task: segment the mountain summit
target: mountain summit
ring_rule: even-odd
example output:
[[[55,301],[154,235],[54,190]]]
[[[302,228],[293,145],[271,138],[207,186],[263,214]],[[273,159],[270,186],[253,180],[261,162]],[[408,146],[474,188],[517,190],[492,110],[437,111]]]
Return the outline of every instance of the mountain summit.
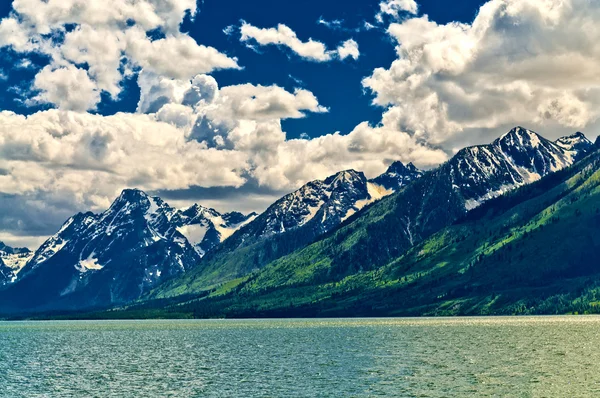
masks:
[[[368,180],[364,173],[353,170],[346,170],[335,174],[323,180],[317,180],[308,183],[296,191],[281,198],[272,205],[262,214],[238,232],[229,243],[237,241],[241,244],[247,244],[257,239],[268,237],[302,228],[307,233],[315,237],[332,229],[368,205],[390,195],[396,190],[421,176],[422,172],[412,165],[407,168],[401,162],[396,162],[389,168],[387,172],[372,180]]]
[[[583,133],[577,132],[575,134],[558,139],[555,143],[562,148],[568,151],[574,151],[580,153],[584,153],[589,150],[590,147],[594,145]]]
[[[396,160],[388,169],[385,173],[370,181],[389,190],[397,191],[404,187],[423,175],[423,172],[414,166],[414,164],[410,163],[405,166],[402,162]]]
[[[12,299],[27,307],[42,309],[91,307],[130,302],[166,279],[185,272],[200,261],[202,254],[231,234],[236,225],[242,224],[250,218],[237,213],[222,215],[213,210],[195,206],[182,211],[171,207],[160,198],[150,196],[138,189],[128,189],[123,191],[107,210],[101,214],[81,213],[71,218],[34,253],[28,255],[17,278],[13,274],[8,292]],[[26,294],[35,290],[35,295]]]
[[[454,189],[464,197],[467,209],[472,209],[487,200],[520,186],[539,180],[544,176],[569,166],[592,149],[593,144],[583,136],[574,136],[562,138],[555,142],[550,141],[530,130],[520,127],[516,127],[489,145],[485,145],[466,148],[460,151],[446,164],[442,166],[441,170],[449,175]]]

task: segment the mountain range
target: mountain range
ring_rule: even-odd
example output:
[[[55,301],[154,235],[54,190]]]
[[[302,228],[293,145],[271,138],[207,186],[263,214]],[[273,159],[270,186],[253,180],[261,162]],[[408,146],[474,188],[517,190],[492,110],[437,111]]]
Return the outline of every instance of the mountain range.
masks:
[[[214,290],[205,298],[175,305],[160,303],[163,314],[186,314],[197,317],[320,317],[347,316],[430,316],[599,314],[600,308],[600,152],[595,151],[570,167],[484,203],[409,249],[404,254],[367,269],[349,271],[334,262],[318,261],[324,253],[334,253],[338,245],[343,245],[347,233],[343,228],[331,236],[266,267],[237,285]],[[141,315],[151,304],[136,308]],[[375,245],[361,250],[381,250]]]
[[[276,235],[286,235],[288,230],[309,238],[305,243],[334,227],[365,206],[377,200],[422,174],[412,164],[407,168],[396,162],[381,176],[382,186],[367,180],[364,174],[353,171],[341,172],[322,181],[314,181],[278,201],[259,217],[255,214],[245,215],[236,212],[221,214],[215,210],[196,205],[183,209],[175,209],[162,200],[135,189],[125,189],[108,210],[100,214],[80,213],[67,220],[57,233],[51,237],[34,253],[21,263],[18,272],[5,272],[4,285],[8,286],[0,295],[0,309],[8,305],[6,298],[18,308],[34,309],[38,311],[78,309],[124,304],[139,298],[164,281],[172,280],[176,275],[185,275],[201,264],[203,256],[214,257],[211,251],[227,252],[218,246],[240,248],[258,242],[271,242]]]
[[[490,144],[463,149],[447,162],[436,169],[421,174],[397,193],[375,203],[356,217],[352,216],[332,238],[322,234],[320,241],[300,251],[315,240],[315,236],[304,231],[292,232],[269,241],[262,240],[250,246],[240,247],[234,236],[197,267],[177,280],[170,281],[160,286],[150,296],[154,298],[165,298],[187,294],[197,294],[226,281],[233,283],[243,281],[245,277],[267,265],[286,268],[292,282],[302,260],[308,258],[312,267],[324,267],[328,273],[336,272],[345,275],[382,265],[391,259],[398,257],[430,235],[449,225],[485,201],[527,184],[571,165],[591,151],[593,144],[580,133],[552,142],[527,129],[517,127]],[[236,233],[237,237],[243,236],[250,225]],[[337,240],[336,245],[327,245],[328,240]],[[315,250],[322,244],[328,249]],[[316,250],[307,257],[305,252]]]
[[[475,224],[483,222],[490,208],[507,197],[519,197],[531,187],[548,186],[547,180],[577,173],[584,161],[589,174],[596,148],[581,132],[552,142],[525,128],[517,127],[490,144],[465,148],[440,167],[424,172],[409,164],[395,163],[382,175],[370,180],[363,173],[352,170],[343,171],[323,180],[313,181],[277,201],[260,215],[224,214],[196,205],[186,209],[175,209],[160,199],[138,190],[125,190],[106,212],[100,214],[84,213],[74,216],[34,253],[20,251],[20,261],[5,259],[0,249],[0,282],[5,286],[0,292],[0,311],[10,313],[92,309],[119,306],[127,308],[158,308],[167,312],[186,310],[197,316],[254,316],[286,314],[351,314],[352,308],[362,308],[362,315],[370,315],[355,299],[367,295],[374,314],[401,313],[400,306],[412,314],[419,314],[414,308],[369,296],[374,280],[388,285],[398,274],[398,267],[410,268],[422,261],[423,253],[433,253],[443,235],[457,239],[452,232],[458,222],[473,223],[473,214],[483,214]],[[449,249],[436,257],[452,256],[455,252]],[[425,267],[442,268],[443,257],[438,264]],[[392,290],[376,289],[379,295]],[[345,307],[338,302],[350,303]]]

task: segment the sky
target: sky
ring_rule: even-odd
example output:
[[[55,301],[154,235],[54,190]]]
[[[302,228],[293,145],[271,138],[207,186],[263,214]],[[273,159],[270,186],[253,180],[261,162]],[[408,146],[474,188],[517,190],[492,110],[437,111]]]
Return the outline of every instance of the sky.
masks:
[[[0,89],[5,93],[0,99],[0,240],[13,245],[35,247],[77,211],[104,211],[122,189],[135,187],[160,196],[176,207],[197,203],[224,211],[262,211],[277,198],[309,181],[351,168],[375,177],[396,159],[428,169],[441,164],[464,146],[488,143],[518,124],[552,139],[581,130],[593,140],[597,135],[600,106],[600,4],[587,0],[504,0],[447,2],[442,0],[363,0],[359,1],[305,0],[299,7],[275,0],[229,0],[16,0],[0,4]]]

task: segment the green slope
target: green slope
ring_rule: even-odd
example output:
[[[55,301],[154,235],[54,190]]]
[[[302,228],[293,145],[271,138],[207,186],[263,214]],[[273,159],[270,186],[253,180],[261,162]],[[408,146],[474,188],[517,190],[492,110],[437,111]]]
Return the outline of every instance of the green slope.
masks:
[[[375,257],[381,250],[377,241],[399,208],[398,200],[402,195],[389,198],[368,210],[367,214],[320,241],[270,264],[263,269],[212,291],[208,297],[168,306],[166,310],[192,314],[198,317],[223,316],[236,317],[240,316],[443,315],[518,314],[584,312],[600,312],[600,154],[595,153],[574,166],[488,203],[468,214],[460,221],[431,236],[404,255],[388,263],[385,257],[394,258],[394,249]],[[399,241],[397,248],[405,247],[405,242]]]
[[[226,241],[223,246],[203,259],[197,267],[178,278],[168,281],[150,293],[148,298],[155,299],[160,299],[192,294],[201,294],[216,287],[226,287],[244,280],[247,275],[262,268],[271,262],[297,250],[305,247],[314,241],[315,236],[312,232],[305,229],[299,229],[265,239],[248,239],[250,242],[242,242],[238,240]]]
[[[304,236],[305,231],[299,230],[256,242],[244,247],[228,247],[234,244],[227,241],[222,249],[203,261],[198,267],[182,277],[168,282],[151,293],[150,298],[163,298],[191,294],[198,294],[234,280],[244,281],[268,264],[283,268],[304,269],[308,260],[317,272],[323,268],[328,273],[334,272],[340,275],[349,275],[359,270],[372,269],[382,265],[404,253],[415,244],[464,215],[464,198],[452,188],[452,183],[447,169],[450,165],[445,165],[427,174],[401,191],[376,203],[353,216],[334,231],[322,236],[318,242],[309,246],[315,239],[314,235]]]

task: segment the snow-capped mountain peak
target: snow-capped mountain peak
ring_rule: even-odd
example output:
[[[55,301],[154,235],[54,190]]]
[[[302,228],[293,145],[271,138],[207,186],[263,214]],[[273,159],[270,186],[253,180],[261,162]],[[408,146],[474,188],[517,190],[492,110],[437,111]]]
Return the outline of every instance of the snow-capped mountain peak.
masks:
[[[188,241],[192,244],[199,255],[203,256],[209,251],[228,238],[236,231],[243,226],[250,222],[257,216],[254,212],[248,215],[236,212],[222,214],[215,210],[196,204],[188,208],[181,209],[172,222],[177,226],[177,230],[186,237]]]
[[[107,211],[102,214],[98,221],[101,224],[108,224],[106,232],[109,235],[116,232],[122,227],[131,223],[133,219],[145,220],[146,226],[151,237],[155,240],[160,239],[162,234],[169,232],[173,228],[169,224],[172,217],[176,214],[177,210],[171,207],[158,197],[151,197],[144,192],[138,189],[126,189],[121,194],[113,203]]]
[[[332,229],[351,216],[366,206],[391,194],[396,190],[423,174],[413,165],[407,167],[398,162],[393,164],[386,173],[372,180],[368,180],[364,173],[353,170],[345,170],[337,173],[323,180],[317,180],[309,182],[296,191],[284,196],[239,232],[237,238],[239,244],[247,243],[257,239],[263,238],[303,228],[309,236],[316,236]]]
[[[364,173],[353,170],[346,170],[338,173],[329,177],[324,181],[325,185],[329,185],[333,189],[338,189],[339,187],[343,187],[353,184],[360,183],[367,180]]]
[[[550,141],[530,130],[520,127],[516,127],[489,145],[483,145],[466,148],[458,152],[443,168],[450,175],[453,186],[462,193],[466,201],[468,209],[476,207],[483,202],[518,187],[538,180],[549,174],[568,167],[591,150],[593,144],[580,134],[562,138],[555,142]]]
[[[13,248],[4,244],[3,242],[0,242],[0,286],[14,282],[20,272],[32,257],[34,253],[30,250],[26,248]]]
[[[405,175],[407,175],[411,173],[420,173],[420,172],[413,163],[408,163],[410,164],[405,165],[400,161],[394,161],[389,167],[386,172],[386,174]]]
[[[512,129],[508,132],[503,135],[494,142],[494,143],[502,146],[525,147],[535,147],[539,146],[541,141],[545,140],[545,139],[533,131],[520,126],[519,126]]]
[[[335,174],[323,180],[309,182],[298,190],[280,199],[258,218],[256,222],[259,227],[254,234],[258,236],[268,236],[296,229],[310,223],[318,229],[327,230],[330,224],[337,224],[358,201],[368,199],[367,179],[363,173],[352,170],[347,170]]]
[[[405,166],[402,162],[396,161],[390,165],[386,172],[371,181],[371,182],[384,187],[389,190],[397,191],[417,179],[423,176],[423,171],[420,170],[411,163]]]
[[[564,137],[558,139],[555,143],[562,148],[567,151],[585,151],[594,145],[582,132],[578,132],[572,135]]]
[[[82,295],[93,301],[85,305],[126,302],[135,299],[167,278],[183,273],[198,263],[205,251],[211,249],[232,234],[242,224],[252,218],[236,213],[222,215],[215,211],[198,205],[181,210],[172,207],[160,198],[151,196],[137,189],[127,189],[122,192],[106,211],[99,214],[81,213],[72,217],[29,258],[14,284],[15,289],[31,285],[45,293],[39,296],[40,306],[45,298],[72,300]],[[187,233],[196,226],[204,230],[198,242],[190,242]],[[53,280],[52,286],[45,286],[45,280]],[[193,247],[192,243],[198,243],[197,247]],[[15,282],[14,277],[9,282]]]
[[[220,215],[217,211],[213,209],[207,208],[198,204],[195,204],[190,207],[182,209],[179,211],[185,223],[192,223],[196,221],[200,221],[204,219],[208,219],[213,218],[220,216]]]
[[[56,257],[76,255],[77,259],[71,260],[74,268],[83,273],[102,270],[106,265],[114,261],[114,256],[124,254],[118,251],[132,252],[149,250],[157,244],[171,246],[168,250],[175,258],[174,262],[179,272],[193,265],[208,251],[228,237],[240,227],[252,219],[255,215],[245,216],[239,213],[220,214],[215,210],[196,205],[180,210],[173,208],[160,198],[151,196],[138,189],[125,189],[106,211],[100,214],[80,213],[67,220],[56,234],[50,237],[32,256],[25,268],[26,273],[43,265]],[[170,274],[165,270],[154,270],[153,277]],[[181,260],[184,256],[188,259],[187,263]],[[147,269],[153,268],[150,264]]]

